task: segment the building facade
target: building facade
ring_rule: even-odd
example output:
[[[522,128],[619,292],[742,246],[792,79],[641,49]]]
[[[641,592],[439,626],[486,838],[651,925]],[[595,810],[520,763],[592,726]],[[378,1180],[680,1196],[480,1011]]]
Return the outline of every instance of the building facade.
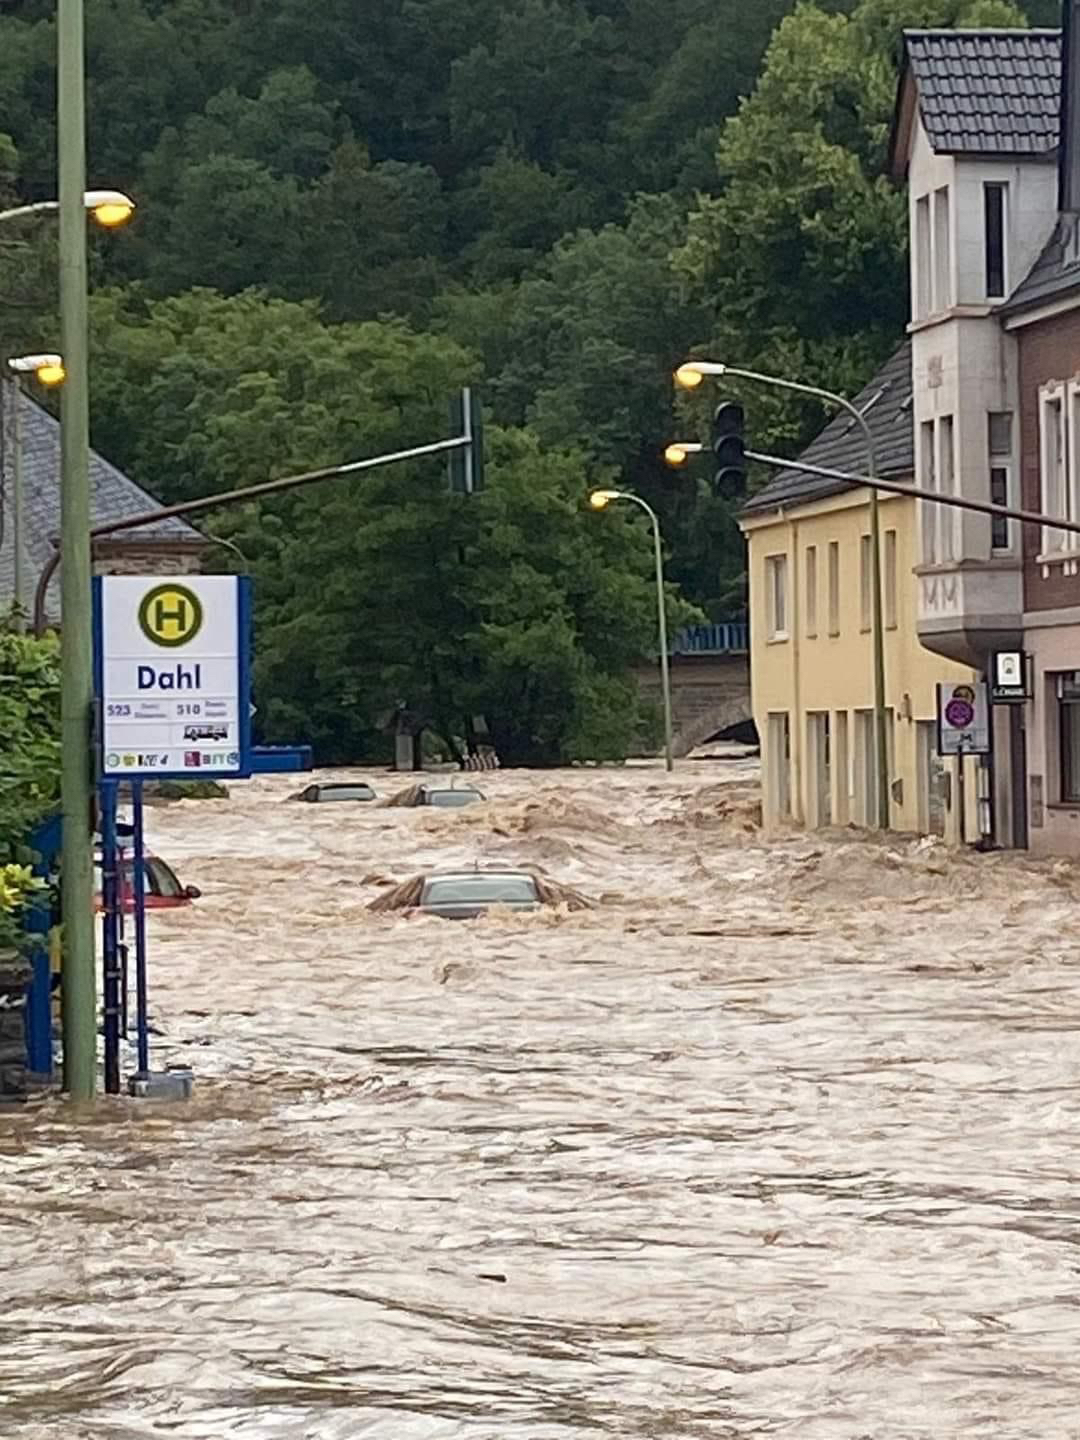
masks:
[[[763,813],[767,826],[791,820],[809,826],[878,824],[877,752],[874,744],[872,610],[872,563],[869,490],[791,471],[782,472],[747,504],[740,519],[749,550],[752,705],[762,747]],[[918,506],[912,498],[882,494],[879,507],[886,684],[886,735],[889,769],[889,828],[960,839],[959,790],[953,761],[942,762],[937,755],[936,685],[970,681],[970,668],[935,657],[920,644],[917,627]],[[910,345],[905,343],[855,401],[871,428],[880,475],[911,483],[913,466]],[[856,473],[867,468],[862,430],[845,414],[835,418],[803,455],[809,463]],[[964,819],[973,839],[974,809]]]
[[[908,32],[892,140],[893,174],[908,183],[911,248],[911,321],[915,474],[921,488],[1028,509],[1068,521],[1080,518],[1080,99],[1080,0],[1064,0],[1062,31]],[[1030,658],[1031,700],[995,707],[991,767],[995,839],[1043,853],[1080,855],[1080,567],[1080,536],[1055,528],[921,504],[917,574],[918,633],[927,648],[988,676],[996,650],[1021,650]]]

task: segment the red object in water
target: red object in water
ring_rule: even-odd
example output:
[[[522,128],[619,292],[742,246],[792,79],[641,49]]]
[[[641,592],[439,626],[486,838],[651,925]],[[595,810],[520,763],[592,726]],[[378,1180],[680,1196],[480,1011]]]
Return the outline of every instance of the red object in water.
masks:
[[[144,876],[145,908],[149,910],[178,908],[189,905],[202,894],[196,886],[184,886],[169,865],[159,857],[145,851],[144,856]],[[130,852],[124,852],[120,866],[120,884],[123,913],[130,914],[134,913],[134,860]],[[101,856],[99,851],[95,857],[95,910],[101,913],[104,909],[101,873]]]

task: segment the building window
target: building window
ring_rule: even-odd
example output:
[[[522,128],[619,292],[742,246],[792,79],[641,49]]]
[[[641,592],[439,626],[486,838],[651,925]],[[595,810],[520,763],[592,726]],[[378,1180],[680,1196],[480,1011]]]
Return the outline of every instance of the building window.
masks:
[[[938,422],[939,464],[938,472],[939,480],[937,488],[942,495],[955,495],[955,455],[954,424],[952,416],[942,416]],[[938,530],[941,542],[938,548],[942,559],[951,562],[957,554],[956,535],[959,512],[955,507],[938,505],[934,507],[938,512]]]
[[[949,190],[947,186],[937,189],[934,193],[933,219],[934,235],[934,283],[933,310],[939,312],[948,309],[952,303],[951,266],[951,231]]]
[[[984,200],[984,222],[986,295],[988,299],[1003,299],[1006,295],[1006,185],[999,183],[988,183],[983,186]]]
[[[832,636],[838,636],[840,632],[839,617],[839,542],[831,541],[828,548],[828,633]]]
[[[1057,680],[1060,746],[1060,802],[1068,804],[1080,804],[1080,671],[1059,673]]]
[[[1012,416],[1010,412],[991,412],[988,417],[988,444],[990,468],[990,500],[994,505],[1010,506],[1012,457]],[[1000,552],[1011,550],[1011,523],[1003,516],[994,515],[991,520],[991,543],[993,551]]]
[[[916,319],[924,319],[932,312],[932,280],[930,196],[926,195],[916,201],[915,250]]]
[[[872,613],[873,563],[871,535],[865,534],[860,537],[860,627],[863,632],[870,630]]]
[[[766,557],[766,595],[768,640],[787,640],[787,555],[781,554]]]
[[[884,620],[887,628],[895,629],[897,625],[897,531],[889,528],[884,535]]]
[[[1040,395],[1041,506],[1045,514],[1067,518],[1068,474],[1067,469],[1066,418],[1063,387],[1059,385],[1045,388]],[[1047,527],[1043,527],[1043,552],[1048,554],[1064,549],[1065,532]]]
[[[805,611],[806,617],[806,634],[809,639],[817,636],[817,592],[818,588],[817,565],[817,546],[808,546],[805,557],[806,593]]]
[[[921,422],[920,431],[920,488],[936,493],[937,489],[934,420]],[[922,558],[924,564],[934,564],[937,560],[937,512],[939,508],[933,501],[920,501],[922,525]]]

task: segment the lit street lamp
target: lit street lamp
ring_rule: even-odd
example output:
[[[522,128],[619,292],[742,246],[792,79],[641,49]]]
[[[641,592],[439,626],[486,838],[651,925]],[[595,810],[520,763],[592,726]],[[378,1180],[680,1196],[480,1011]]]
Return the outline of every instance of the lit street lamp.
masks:
[[[640,497],[630,492],[603,489],[593,491],[589,497],[591,506],[598,511],[615,501],[626,500],[636,504],[647,513],[650,519],[653,533],[658,613],[660,661],[665,733],[665,766],[668,773],[673,770],[672,712],[669,667],[663,562],[660,530],[658,517],[650,505]]]
[[[61,356],[54,354],[37,354],[10,358],[6,364],[14,376],[13,473],[13,596],[14,602],[13,621],[16,632],[23,632],[25,625],[23,562],[23,550],[25,531],[23,469],[22,422],[22,383],[24,375],[34,375],[43,386],[51,387],[61,384],[66,376]]]
[[[84,191],[82,199],[82,208],[105,228],[114,228],[129,221],[136,207],[134,200],[119,190],[103,189]],[[30,216],[58,212],[60,207],[59,200],[48,200],[26,204],[0,211],[0,222]]]
[[[870,495],[872,632],[874,721],[877,780],[877,822],[879,828],[887,829],[889,824],[889,787],[885,697],[884,629],[883,625],[878,490],[871,486]],[[862,431],[867,453],[867,477],[873,480],[877,475],[875,443],[865,416],[851,401],[840,395],[822,388],[717,362],[689,361],[680,366],[675,373],[676,382],[685,389],[696,389],[706,377],[732,376],[814,397],[835,405],[851,414]]]

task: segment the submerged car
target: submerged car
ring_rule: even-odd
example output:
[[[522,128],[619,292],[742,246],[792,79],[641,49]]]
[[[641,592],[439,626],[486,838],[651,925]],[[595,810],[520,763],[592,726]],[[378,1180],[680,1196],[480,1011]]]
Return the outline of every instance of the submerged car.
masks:
[[[496,906],[522,911],[535,910],[542,906],[566,905],[571,911],[587,908],[591,902],[577,892],[529,870],[485,870],[474,869],[430,873],[413,877],[371,902],[368,908],[374,912],[408,911],[429,914],[451,919],[471,919]]]
[[[373,788],[365,782],[318,782],[308,786],[303,790],[289,797],[290,800],[311,803],[346,802],[372,802],[378,797]]]
[[[193,885],[183,885],[173,869],[161,858],[149,852],[144,852],[144,901],[146,909],[168,909],[182,907],[201,897],[201,890]],[[120,899],[123,911],[130,914],[134,912],[134,858],[128,850],[124,854],[119,870]],[[104,909],[102,872],[102,854],[99,847],[95,852],[94,871],[95,908],[99,912]]]
[[[487,795],[472,785],[458,786],[423,783],[406,788],[383,802],[389,807],[402,807],[430,806],[444,808],[456,808],[485,800]]]

